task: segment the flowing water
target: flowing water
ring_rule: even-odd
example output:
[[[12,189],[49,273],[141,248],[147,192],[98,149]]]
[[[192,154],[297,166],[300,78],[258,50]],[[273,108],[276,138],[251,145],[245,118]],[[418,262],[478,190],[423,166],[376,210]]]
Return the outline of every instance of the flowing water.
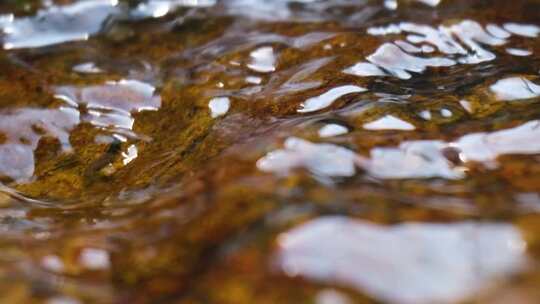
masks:
[[[538,303],[540,299],[540,87],[540,1],[532,0],[126,0],[3,0],[0,7],[0,303],[81,303],[304,303],[327,304],[378,303],[403,304],[457,303]]]

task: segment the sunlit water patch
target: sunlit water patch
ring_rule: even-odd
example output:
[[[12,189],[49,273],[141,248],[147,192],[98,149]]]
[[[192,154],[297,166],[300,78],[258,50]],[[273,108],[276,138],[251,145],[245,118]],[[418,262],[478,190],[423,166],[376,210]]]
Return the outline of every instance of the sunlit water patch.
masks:
[[[279,236],[277,257],[279,266],[290,276],[302,276],[325,283],[336,283],[368,293],[376,299],[389,303],[403,304],[422,303],[454,303],[464,300],[492,284],[497,279],[517,272],[523,269],[527,260],[524,251],[526,244],[519,230],[509,224],[483,223],[425,224],[412,223],[387,227],[343,217],[322,217],[309,222]]]
[[[1,114],[0,131],[3,136],[3,142],[0,146],[0,157],[2,160],[0,167],[0,175],[14,180],[20,182],[28,181],[33,175],[35,166],[34,157],[34,150],[36,149],[40,139],[44,136],[51,136],[58,139],[64,152],[71,152],[71,146],[69,140],[69,131],[80,122],[80,117],[78,111],[69,107],[62,107],[56,110],[34,109],[23,109],[11,111],[7,111]]]
[[[162,17],[166,15],[175,11],[176,9],[188,7],[210,7],[216,4],[218,2],[215,0],[151,0],[147,1],[143,1],[137,5],[132,14],[137,17],[150,17],[157,18]]]
[[[153,111],[158,110],[161,104],[161,100],[159,96],[154,95],[155,89],[153,86],[136,80],[122,80],[117,82],[110,82],[103,85],[83,87],[63,86],[56,88],[56,97],[62,99],[72,106],[79,106],[84,105],[87,110],[82,120],[101,128],[108,128],[123,136],[134,137],[138,136],[132,132],[134,119],[131,115],[132,112]]]
[[[82,122],[88,122],[98,128],[102,128],[109,131],[116,138],[124,141],[128,138],[139,138],[140,136],[132,132],[134,120],[130,113],[158,109],[160,105],[160,98],[154,95],[154,88],[148,84],[131,80],[118,81],[101,86],[78,88],[65,86],[57,88],[57,96],[67,103],[57,109],[44,109],[32,108],[9,110],[4,111],[0,125],[3,142],[0,146],[0,155],[3,160],[0,170],[0,175],[19,182],[28,182],[33,175],[35,166],[34,153],[41,139],[47,136],[57,139],[60,143],[61,151],[65,153],[73,153],[70,141],[70,131]],[[133,150],[125,157],[133,160]],[[85,105],[85,110],[81,113],[80,105]]]
[[[490,89],[495,95],[498,100],[507,101],[536,98],[540,96],[540,85],[538,85],[525,78],[519,77],[510,77],[503,79],[499,80],[489,87]]]
[[[442,25],[435,27],[428,25],[405,22],[379,27],[372,27],[367,30],[368,34],[375,36],[403,36],[404,40],[399,39],[391,43],[386,43],[382,45],[372,54],[366,57],[367,62],[360,62],[344,70],[345,73],[360,76],[380,76],[385,75],[397,77],[401,79],[408,79],[412,77],[412,73],[422,73],[428,68],[447,67],[459,64],[471,65],[495,60],[497,56],[487,47],[499,47],[507,44],[513,35],[529,38],[536,38],[540,30],[536,25],[509,23],[503,25],[503,27],[493,24],[488,24],[485,28],[477,22],[470,20],[465,20],[452,25]],[[516,56],[527,56],[531,53],[510,48],[509,54]],[[437,51],[436,55],[428,55],[435,52],[434,46]]]
[[[117,7],[118,1],[114,0],[93,0],[77,2],[66,6],[52,6],[49,8],[41,10],[34,17],[23,17],[17,18],[9,17],[0,19],[0,26],[4,32],[3,45],[5,49],[12,49],[42,47],[70,41],[86,40],[92,35],[98,33],[101,29],[108,17],[117,12]]]
[[[258,161],[258,168],[263,171],[272,172],[283,174],[297,168],[305,168],[316,175],[323,175],[329,177],[352,176],[356,173],[356,168],[361,168],[367,171],[372,176],[383,179],[424,178],[434,178],[459,179],[465,177],[466,167],[466,162],[478,162],[490,167],[496,166],[496,161],[499,156],[517,154],[540,154],[540,145],[536,144],[540,135],[539,121],[531,121],[513,128],[489,133],[474,133],[466,135],[452,142],[445,142],[438,140],[403,141],[398,147],[376,147],[371,150],[369,157],[364,157],[348,149],[331,144],[316,144],[296,138],[290,138],[285,141],[284,148],[269,153]],[[402,122],[393,118],[384,126],[372,125],[371,129],[398,129]],[[449,148],[459,156],[462,165],[456,165],[445,155]],[[414,129],[408,126],[402,130],[409,131]],[[381,120],[377,120],[376,124],[382,124]]]

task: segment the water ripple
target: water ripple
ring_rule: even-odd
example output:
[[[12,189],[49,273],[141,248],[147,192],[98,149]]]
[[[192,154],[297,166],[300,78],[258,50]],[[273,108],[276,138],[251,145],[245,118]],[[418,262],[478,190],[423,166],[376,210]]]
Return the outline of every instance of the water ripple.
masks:
[[[427,303],[454,303],[466,299],[487,288],[500,277],[521,271],[527,263],[527,258],[524,253],[525,241],[519,230],[508,224],[466,222],[462,223],[440,224],[412,223],[387,227],[345,217],[320,217],[279,235],[277,258],[279,267],[290,276],[301,276],[324,283],[330,282],[357,289],[385,302],[398,304]]]

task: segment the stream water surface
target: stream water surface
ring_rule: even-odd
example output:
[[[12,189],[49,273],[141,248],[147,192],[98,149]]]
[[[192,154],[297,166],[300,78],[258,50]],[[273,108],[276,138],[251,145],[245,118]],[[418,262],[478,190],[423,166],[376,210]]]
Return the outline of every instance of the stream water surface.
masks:
[[[409,304],[454,303],[504,303],[531,304],[540,302],[540,56],[540,1],[532,0],[125,0],[4,0],[0,5],[0,303],[167,303],[190,304],[294,303],[335,304],[372,303]]]

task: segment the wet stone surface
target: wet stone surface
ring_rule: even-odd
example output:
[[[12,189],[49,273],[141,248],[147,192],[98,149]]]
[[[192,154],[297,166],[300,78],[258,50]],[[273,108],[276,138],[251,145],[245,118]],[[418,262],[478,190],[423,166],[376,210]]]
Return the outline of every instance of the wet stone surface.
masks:
[[[103,0],[7,0],[0,3],[0,303],[301,303],[330,304],[355,303],[538,303],[540,298],[540,108],[540,1],[531,0],[500,1],[452,0],[147,0],[143,1]]]

